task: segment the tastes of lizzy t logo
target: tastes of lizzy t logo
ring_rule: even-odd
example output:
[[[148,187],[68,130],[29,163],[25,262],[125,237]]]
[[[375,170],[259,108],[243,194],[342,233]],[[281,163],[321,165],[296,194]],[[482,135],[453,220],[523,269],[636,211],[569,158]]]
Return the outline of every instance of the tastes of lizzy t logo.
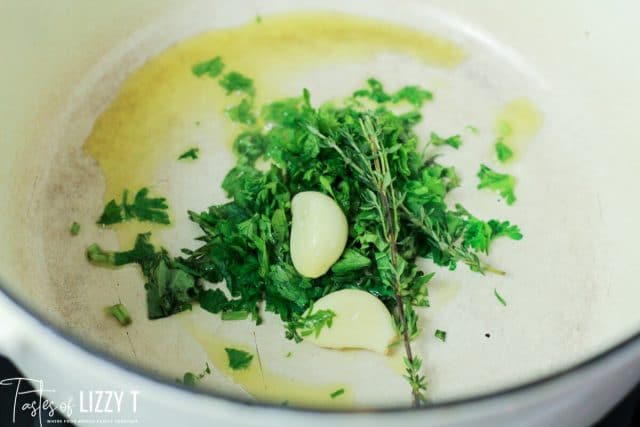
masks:
[[[15,425],[18,414],[25,414],[33,418],[38,418],[40,426],[53,423],[57,424],[66,423],[95,424],[134,424],[138,422],[135,416],[137,412],[139,391],[107,390],[83,390],[78,392],[77,396],[69,397],[66,401],[56,402],[50,397],[55,393],[55,389],[46,389],[43,380],[26,378],[7,378],[0,381],[0,387],[13,387],[13,415],[12,420]],[[67,419],[54,418],[56,412]]]

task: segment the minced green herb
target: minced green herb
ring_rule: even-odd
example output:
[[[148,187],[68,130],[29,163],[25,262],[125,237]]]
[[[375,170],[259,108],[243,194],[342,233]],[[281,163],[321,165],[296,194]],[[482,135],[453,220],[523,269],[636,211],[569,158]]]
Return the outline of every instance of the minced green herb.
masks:
[[[457,149],[462,145],[462,141],[460,135],[455,135],[447,138],[443,138],[433,131],[430,136],[430,144],[437,146],[447,145]]]
[[[515,178],[511,175],[498,173],[483,164],[482,164],[477,175],[479,179],[478,189],[482,189],[487,188],[498,192],[504,199],[508,205],[512,205],[516,200],[514,189],[516,182]]]
[[[496,289],[494,289],[494,294],[495,296],[498,300],[503,306],[507,306],[507,304],[504,298],[498,293]]]
[[[171,259],[164,249],[157,251],[149,241],[150,237],[149,233],[138,235],[134,248],[128,251],[118,252],[106,251],[96,244],[89,246],[87,250],[87,257],[92,264],[103,266],[119,266],[134,263],[139,264],[146,279],[145,288],[147,292],[147,307],[149,319],[156,319],[168,316],[182,311],[191,309],[191,303],[202,290],[192,272],[177,260]]]
[[[429,91],[421,88],[417,86],[405,86],[395,93],[391,98],[394,103],[397,103],[401,101],[406,101],[415,107],[422,107],[425,101],[429,101],[433,99],[433,94]]]
[[[250,365],[253,358],[253,355],[245,351],[232,348],[225,348],[228,358],[228,363],[229,367],[233,370],[243,370],[248,369]]]
[[[190,372],[185,373],[182,380],[182,384],[189,387],[193,387],[202,379],[207,375],[212,373],[208,363],[206,363],[206,367],[201,373],[197,374]]]
[[[168,207],[165,198],[148,198],[149,189],[145,187],[139,190],[134,197],[133,201],[130,203],[128,199],[129,191],[124,189],[120,205],[113,199],[106,205],[103,212],[97,222],[99,225],[110,225],[125,222],[134,219],[141,221],[153,222],[163,224],[169,224],[170,222],[167,211]]]
[[[446,340],[447,332],[442,330],[437,329],[435,332],[435,337],[443,342],[447,341]]]
[[[503,163],[507,161],[512,158],[514,154],[512,150],[509,146],[505,144],[503,139],[499,138],[495,143],[495,147],[496,155],[499,161]]]
[[[464,127],[469,131],[469,132],[473,134],[477,134],[479,133],[479,129],[476,127],[472,125],[468,125]]]
[[[190,159],[194,160],[198,158],[199,152],[199,148],[192,148],[182,153],[178,158],[178,160]]]
[[[132,323],[132,319],[128,311],[124,305],[120,303],[105,308],[105,313],[112,316],[117,319],[117,320],[122,326],[126,326]]]
[[[293,314],[293,318],[288,322],[287,327],[286,338],[293,339],[297,342],[301,342],[304,337],[311,335],[318,337],[324,327],[331,328],[333,320],[337,314],[331,310],[319,310],[313,313],[313,304],[307,313],[301,316],[296,313]]]
[[[253,81],[238,72],[232,71],[223,76],[219,81],[220,86],[221,86],[225,89],[227,94],[230,94],[236,92],[243,92],[251,96],[255,95],[255,90],[253,86]]]
[[[433,96],[432,92],[414,85],[406,86],[402,88],[393,94],[389,94],[385,91],[381,82],[374,78],[369,78],[367,81],[367,88],[357,90],[353,94],[353,98],[368,98],[375,102],[382,104],[389,102],[397,103],[405,101],[417,108],[422,107],[425,101],[433,100]]]
[[[80,224],[74,221],[71,226],[70,229],[70,233],[72,236],[76,236],[79,234],[80,230]]]
[[[335,391],[330,394],[331,399],[333,399],[344,394],[345,393],[345,389],[343,388],[341,388]]]
[[[243,98],[240,103],[234,106],[227,108],[226,111],[232,121],[235,122],[248,125],[252,125],[256,122],[256,118],[253,112],[253,103],[250,99]]]
[[[192,72],[195,76],[200,77],[206,74],[207,75],[212,78],[218,77],[222,72],[224,68],[224,64],[220,56],[217,56],[211,59],[197,64],[192,67]]]
[[[326,294],[345,288],[362,289],[376,296],[393,314],[398,333],[404,346],[406,377],[410,384],[415,406],[425,400],[426,381],[421,372],[422,360],[412,353],[410,341],[419,335],[417,307],[428,307],[428,284],[435,273],[424,274],[418,266],[417,259],[426,258],[452,271],[461,263],[477,273],[505,273],[485,263],[479,256],[488,253],[491,240],[501,236],[517,239],[523,237],[517,227],[506,221],[478,219],[461,206],[450,210],[446,195],[460,184],[455,168],[439,163],[435,152],[418,150],[419,140],[413,128],[422,120],[417,109],[397,115],[386,107],[385,103],[405,101],[416,108],[430,98],[425,90],[410,85],[393,95],[387,94],[379,80],[369,79],[367,86],[339,104],[312,105],[310,93],[304,90],[301,96],[279,100],[255,109],[259,114],[253,124],[240,120],[244,128],[232,145],[238,161],[221,183],[229,201],[198,212],[189,211],[189,217],[201,230],[198,248],[183,250],[179,257],[170,257],[164,249],[155,250],[147,234],[140,235],[133,249],[121,252],[104,251],[98,244],[88,247],[87,256],[92,263],[107,266],[139,263],[146,280],[149,319],[164,317],[190,308],[197,300],[203,309],[229,320],[248,317],[261,324],[260,308],[278,314],[286,324],[285,336],[297,342],[330,326],[336,314],[330,310],[313,311],[313,303]],[[315,280],[301,276],[293,266],[290,254],[291,198],[301,191],[320,191],[334,198],[349,220],[350,232],[345,251],[329,272]],[[240,91],[255,99],[254,82],[238,73],[229,71],[218,83],[230,93]],[[253,356],[235,349],[227,349],[231,368],[248,365]],[[367,97],[379,104],[375,110],[368,109],[355,98]],[[486,183],[483,171],[482,185],[497,188],[495,182]],[[224,282],[228,293],[213,284]],[[256,166],[258,162],[271,165],[265,170]]]

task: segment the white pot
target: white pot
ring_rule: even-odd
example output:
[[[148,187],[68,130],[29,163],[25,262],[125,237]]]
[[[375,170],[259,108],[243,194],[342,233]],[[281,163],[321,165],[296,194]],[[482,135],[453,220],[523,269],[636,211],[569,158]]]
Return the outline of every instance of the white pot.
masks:
[[[640,379],[640,317],[636,308],[638,268],[635,243],[640,235],[635,219],[639,204],[635,185],[640,179],[640,127],[636,121],[640,105],[640,54],[634,43],[640,39],[640,31],[634,20],[640,10],[640,2],[552,1],[489,1],[471,4],[463,1],[327,1],[220,2],[175,0],[88,2],[60,0],[56,1],[6,2],[0,6],[0,49],[6,61],[0,68],[0,202],[5,215],[0,220],[0,351],[13,359],[29,378],[43,380],[47,396],[58,403],[74,400],[72,418],[82,425],[107,414],[79,413],[79,400],[98,390],[124,391],[123,407],[113,418],[137,420],[140,425],[216,424],[244,426],[333,425],[533,426],[586,427],[603,415]],[[522,337],[503,344],[504,360],[480,362],[471,357],[478,349],[459,351],[443,370],[473,376],[474,390],[461,398],[447,396],[425,408],[350,412],[306,410],[246,402],[216,393],[189,390],[157,376],[158,365],[146,360],[136,364],[108,354],[109,330],[92,339],[96,318],[84,303],[101,295],[93,283],[48,282],[52,261],[82,256],[82,252],[61,237],[55,253],[46,250],[52,243],[32,238],[37,233],[53,237],[60,224],[43,223],[43,210],[71,199],[73,188],[60,190],[65,196],[44,197],[40,187],[50,179],[51,163],[64,139],[80,144],[126,74],[173,42],[213,27],[239,24],[258,14],[266,16],[293,8],[337,10],[376,17],[442,33],[459,42],[469,40],[493,55],[485,70],[472,75],[496,86],[500,96],[520,89],[544,100],[545,125],[537,140],[542,140],[519,170],[540,181],[523,184],[524,199],[537,202],[529,216],[548,219],[548,229],[530,226],[533,253],[542,258],[517,261],[512,253],[504,256],[524,268],[519,280],[530,285],[511,290],[510,318],[501,313],[468,314],[478,300],[469,300],[463,311],[444,311],[441,320],[465,312],[461,322],[507,323],[505,334]],[[478,388],[492,373],[473,371],[478,366],[501,366],[508,371],[485,392]],[[51,287],[72,286],[66,298],[79,301],[87,326],[65,308],[65,294]],[[162,335],[162,325],[139,327],[153,336]],[[502,64],[509,69],[504,80],[491,75]],[[68,225],[81,211],[70,201]],[[166,359],[198,362],[202,354]],[[162,343],[171,352],[183,342],[167,340]],[[555,262],[556,247],[566,243],[563,258]],[[519,376],[512,372],[530,362],[533,367]],[[115,243],[115,237],[95,231],[92,235]],[[515,217],[527,222],[526,210],[513,210]],[[114,78],[95,90],[96,84],[108,76]],[[83,97],[97,93],[94,106]],[[508,332],[508,322],[522,329]],[[461,103],[483,105],[471,98]],[[170,366],[173,373],[187,368]],[[151,351],[138,356],[156,357]]]

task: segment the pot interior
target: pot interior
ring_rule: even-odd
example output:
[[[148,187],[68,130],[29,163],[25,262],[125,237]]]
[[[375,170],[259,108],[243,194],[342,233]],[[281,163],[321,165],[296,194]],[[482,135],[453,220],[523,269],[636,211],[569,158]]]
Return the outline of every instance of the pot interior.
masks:
[[[0,273],[12,294],[54,324],[97,349],[154,372],[172,381],[211,363],[212,372],[200,385],[237,397],[298,405],[356,407],[402,406],[410,403],[400,355],[382,356],[364,351],[332,351],[285,340],[281,320],[266,312],[264,325],[255,326],[250,320],[227,322],[199,308],[164,320],[147,320],[143,279],[136,267],[107,270],[90,266],[85,259],[85,248],[94,241],[109,249],[129,248],[137,232],[153,231],[154,241],[176,255],[181,248],[193,248],[198,232],[185,213],[226,201],[219,183],[235,162],[230,143],[240,130],[225,118],[226,97],[214,81],[198,81],[189,70],[196,62],[220,54],[228,65],[255,78],[259,104],[310,90],[315,105],[350,94],[374,76],[392,90],[411,83],[432,89],[436,98],[424,108],[419,133],[461,134],[464,144],[461,150],[443,150],[442,162],[456,166],[463,182],[450,201],[462,203],[483,218],[507,218],[521,227],[525,236],[521,242],[496,241],[489,259],[508,273],[505,277],[444,270],[424,261],[424,270],[437,272],[429,290],[431,307],[421,311],[423,332],[414,347],[424,359],[430,400],[437,402],[493,391],[568,368],[639,331],[636,243],[640,233],[633,220],[639,204],[632,185],[639,180],[640,131],[633,114],[640,106],[640,56],[621,47],[640,36],[630,17],[640,5],[629,4],[624,10],[594,3],[541,1],[532,3],[493,1],[476,4],[460,1],[316,1],[230,2],[162,1],[85,3],[71,1],[14,3],[1,6],[0,44],[11,60],[0,72],[0,131],[0,201],[5,213],[0,220]],[[104,229],[95,224],[106,202],[125,189],[147,186],[168,199],[174,225],[161,227],[135,223]],[[517,132],[517,160],[504,169],[518,177],[516,202],[512,207],[475,188],[479,163],[491,163],[499,123],[509,121]],[[224,347],[242,347],[259,353],[262,369],[235,375],[226,368]],[[125,329],[104,314],[103,307],[120,301],[130,309],[134,323]],[[198,162],[180,163],[174,158],[194,144],[202,149]],[[72,238],[68,229],[74,220],[81,224],[81,234]],[[447,330],[446,344],[434,338],[435,329]],[[347,391],[341,400],[328,397],[338,387]],[[507,300],[505,307],[495,299],[494,289]]]

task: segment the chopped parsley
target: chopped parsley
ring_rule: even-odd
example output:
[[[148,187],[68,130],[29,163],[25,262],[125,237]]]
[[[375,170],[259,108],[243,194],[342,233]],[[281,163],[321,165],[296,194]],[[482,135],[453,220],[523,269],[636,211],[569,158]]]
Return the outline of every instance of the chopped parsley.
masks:
[[[487,188],[498,192],[505,200],[508,205],[512,205],[516,200],[514,189],[516,182],[515,178],[513,176],[506,174],[502,174],[494,171],[485,165],[482,164],[477,175],[479,179],[478,189],[482,189]]]
[[[181,154],[178,158],[178,160],[189,159],[190,159],[194,160],[198,158],[199,152],[199,148],[190,148],[190,149]]]
[[[290,358],[292,356],[292,352],[290,350],[285,356],[286,358]]]
[[[308,312],[301,316],[296,314],[293,315],[293,319],[287,324],[287,331],[286,335],[288,339],[293,339],[297,342],[301,342],[304,337],[311,335],[318,337],[324,327],[331,328],[333,320],[337,314],[331,310],[319,310],[313,313],[313,306],[311,306]]]
[[[170,222],[167,211],[168,207],[165,198],[148,198],[149,189],[145,187],[139,190],[134,197],[134,200],[130,203],[128,199],[129,194],[128,190],[124,189],[120,205],[113,199],[105,206],[104,210],[97,223],[101,225],[110,225],[125,222],[134,219],[141,221],[152,222],[163,224],[169,224]]]
[[[235,71],[231,71],[223,76],[219,81],[220,86],[223,87],[228,95],[235,92],[243,92],[251,96],[255,96],[255,90],[253,84],[253,80],[246,77],[240,73]]]
[[[460,135],[456,135],[445,138],[440,137],[437,133],[431,131],[430,138],[430,144],[433,144],[435,146],[440,146],[447,145],[455,149],[457,149],[462,145],[462,141]]]
[[[512,150],[509,146],[505,144],[503,139],[499,138],[495,144],[495,149],[498,160],[503,163],[507,161],[512,158],[514,154]]]
[[[521,240],[523,236],[518,226],[512,224],[508,221],[498,221],[493,219],[486,222],[478,219],[471,214],[458,203],[455,208],[459,216],[463,221],[462,229],[462,246],[472,248],[476,251],[488,254],[491,242],[495,239],[501,237],[508,237],[514,240]]]
[[[105,308],[105,313],[114,317],[122,326],[126,326],[132,323],[132,319],[128,311],[124,305],[120,303]]]
[[[75,222],[73,222],[70,228],[70,234],[73,236],[77,236],[79,233],[81,228],[79,223]]]
[[[114,267],[134,263],[139,264],[146,279],[145,288],[147,292],[147,307],[149,319],[159,319],[183,311],[191,309],[191,303],[197,296],[201,289],[198,285],[195,277],[177,260],[172,260],[164,249],[157,251],[149,241],[150,233],[138,235],[134,248],[128,251],[118,252],[106,251],[96,244],[89,246],[87,250],[87,257],[91,263],[101,266]]]
[[[190,372],[185,373],[182,380],[182,384],[189,387],[193,387],[202,379],[207,375],[211,374],[211,370],[207,362],[206,367],[201,373],[197,374]]]
[[[233,370],[243,370],[248,369],[250,365],[253,358],[253,355],[245,351],[232,348],[225,348],[225,352],[227,353],[228,361],[228,366]]]
[[[343,388],[341,388],[335,391],[330,394],[331,399],[333,399],[342,395],[345,393],[345,389]]]
[[[248,125],[252,125],[256,122],[256,118],[253,112],[253,102],[245,98],[238,104],[227,108],[226,111],[232,121],[235,122]]]
[[[222,72],[224,68],[224,64],[220,56],[217,56],[211,59],[197,64],[192,67],[192,72],[195,76],[200,77],[206,74],[207,75],[212,78],[218,77]]]
[[[392,100],[392,97],[384,91],[384,88],[381,82],[374,78],[369,78],[367,81],[368,88],[356,90],[353,94],[354,97],[365,97],[370,99],[378,103],[384,103]]]
[[[441,330],[437,329],[435,332],[435,337],[443,342],[445,342],[446,341],[447,333],[446,331]]]
[[[497,289],[494,288],[494,294],[497,299],[503,306],[507,306],[507,304],[504,298],[498,293]]]
[[[395,93],[391,98],[394,103],[397,103],[403,100],[418,108],[422,107],[425,101],[429,101],[433,99],[433,94],[429,91],[421,88],[417,86],[405,86]]]
[[[425,101],[433,100],[433,94],[429,91],[414,85],[405,86],[392,95],[385,92],[383,84],[375,78],[369,78],[367,81],[367,88],[357,90],[353,94],[353,98],[368,98],[375,102],[382,104],[388,102],[397,103],[405,101],[417,108],[422,107]]]
[[[222,312],[221,317],[222,320],[243,320],[248,318],[250,314],[249,312],[245,311],[224,311],[226,312]]]
[[[370,266],[372,262],[371,259],[355,249],[347,249],[340,259],[331,267],[331,272],[338,274],[343,274],[364,269]]]

